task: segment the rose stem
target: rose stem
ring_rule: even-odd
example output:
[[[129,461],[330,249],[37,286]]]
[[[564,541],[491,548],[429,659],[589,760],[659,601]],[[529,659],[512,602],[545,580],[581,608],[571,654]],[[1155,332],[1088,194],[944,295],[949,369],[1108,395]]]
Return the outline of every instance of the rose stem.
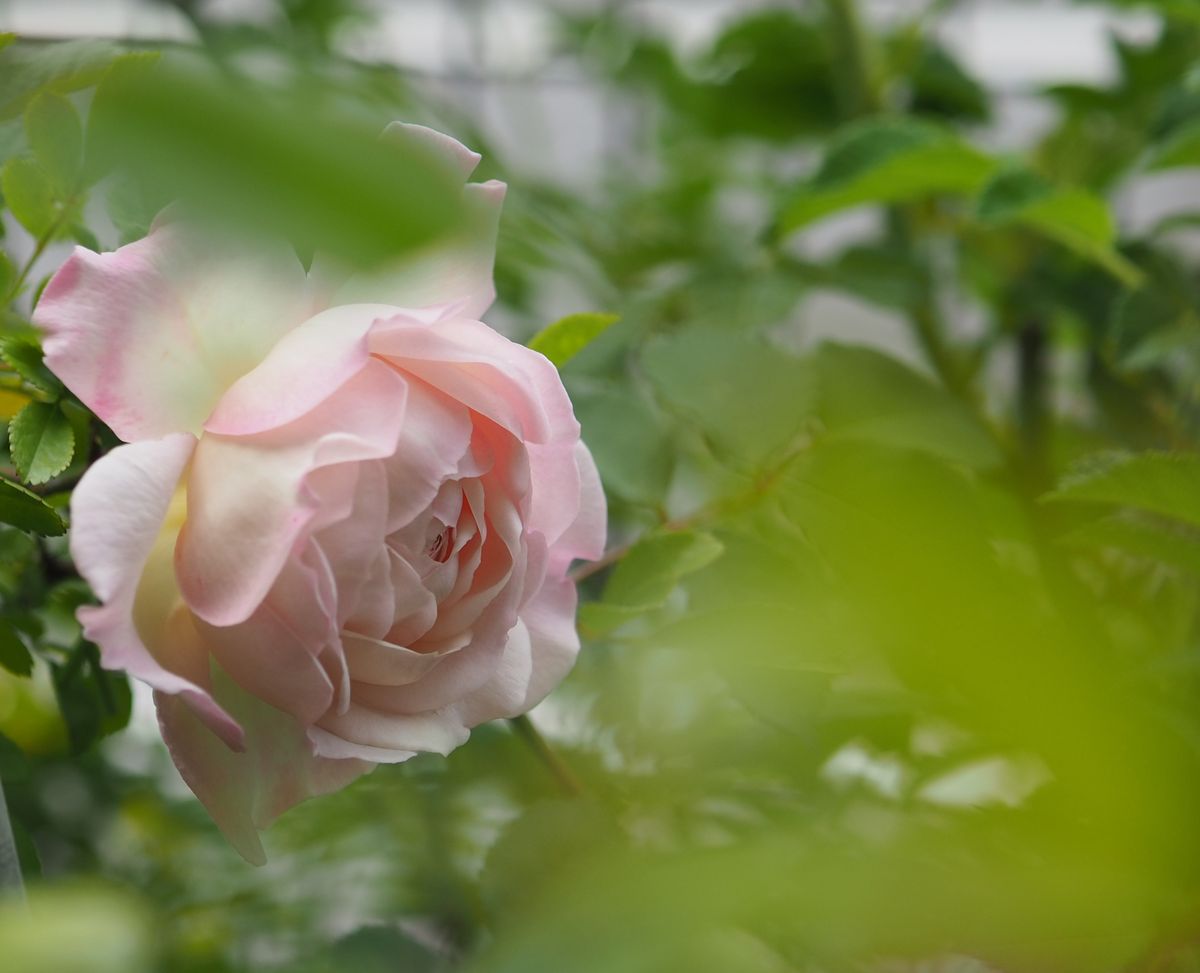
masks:
[[[3,790],[2,782],[0,782],[0,897],[6,894],[13,894],[23,897],[23,886],[20,865]]]
[[[552,774],[565,794],[572,797],[581,797],[584,793],[584,788],[575,774],[553,749],[537,729],[526,714],[508,720],[514,732],[526,743]]]

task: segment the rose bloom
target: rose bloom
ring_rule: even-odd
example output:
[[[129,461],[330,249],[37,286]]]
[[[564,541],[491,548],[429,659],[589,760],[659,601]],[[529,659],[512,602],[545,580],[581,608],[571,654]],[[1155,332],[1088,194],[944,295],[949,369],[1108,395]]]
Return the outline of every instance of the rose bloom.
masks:
[[[465,184],[468,229],[386,271],[333,284],[329,273],[307,273],[291,250],[217,248],[180,222],[163,222],[144,239],[104,255],[79,248],[48,284],[35,312],[50,369],[125,442],[95,463],[76,488],[71,505],[71,555],[101,603],[78,612],[85,634],[98,645],[104,662],[153,686],[162,734],[179,771],[234,846],[251,862],[265,860],[258,830],[306,797],[339,788],[378,763],[401,762],[419,752],[449,753],[481,722],[524,714],[569,672],[579,648],[570,562],[601,555],[606,512],[600,482],[554,365],[476,320],[493,301],[492,265],[504,183]],[[424,142],[465,181],[480,157],[448,137],[417,126],[391,126],[390,136]]]

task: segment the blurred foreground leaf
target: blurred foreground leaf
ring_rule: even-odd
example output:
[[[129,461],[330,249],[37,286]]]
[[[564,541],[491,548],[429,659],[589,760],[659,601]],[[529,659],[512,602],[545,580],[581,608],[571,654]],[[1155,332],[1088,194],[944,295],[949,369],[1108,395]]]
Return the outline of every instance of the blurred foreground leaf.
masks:
[[[1135,508],[1182,521],[1195,527],[1200,527],[1200,456],[1188,454],[1152,453],[1114,454],[1095,457],[1085,466],[1061,482],[1056,490],[1045,498],[1051,501],[1078,501]]]
[[[102,115],[89,126],[89,154],[98,159],[116,161],[158,200],[182,199],[196,215],[225,221],[242,232],[287,236],[302,250],[318,249],[364,267],[428,243],[455,228],[461,218],[462,194],[454,173],[414,140],[380,139],[383,124],[360,119],[350,112],[164,63],[155,68],[136,70],[106,92]]]

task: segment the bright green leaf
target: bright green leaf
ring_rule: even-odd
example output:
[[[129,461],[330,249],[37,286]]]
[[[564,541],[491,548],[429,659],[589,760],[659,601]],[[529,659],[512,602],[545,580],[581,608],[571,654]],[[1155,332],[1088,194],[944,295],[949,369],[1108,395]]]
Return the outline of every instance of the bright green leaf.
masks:
[[[65,97],[48,91],[43,91],[30,102],[25,111],[24,120],[27,139],[32,152],[60,198],[70,195],[74,190],[80,174],[83,158],[83,130],[77,111]]]
[[[69,465],[75,449],[74,436],[70,423],[56,403],[30,402],[12,419],[9,426],[10,452],[14,463],[24,479],[31,484],[42,483],[59,473]]]
[[[1063,480],[1055,491],[1044,499],[1052,501],[1076,501],[1135,508],[1175,519],[1200,528],[1200,456],[1160,452],[1147,452],[1138,454],[1101,454]]]
[[[908,119],[874,119],[848,127],[835,138],[815,177],[793,197],[780,218],[779,229],[785,234],[834,212],[869,203],[894,203],[933,195],[974,193],[983,185],[995,169],[995,161],[946,130],[931,124]]]
[[[40,238],[50,230],[55,218],[54,195],[46,175],[33,159],[18,156],[9,159],[0,174],[0,181],[7,204],[14,217],[34,236]]]
[[[569,315],[551,324],[534,336],[528,345],[531,349],[542,354],[560,368],[618,320],[620,315],[592,312],[583,312]]]
[[[18,676],[28,676],[33,671],[33,659],[29,650],[22,641],[14,627],[6,620],[0,618],[0,667]]]
[[[1200,166],[1200,122],[1193,122],[1176,130],[1152,156],[1147,166],[1151,171],[1173,168]]]
[[[58,513],[37,495],[11,480],[0,477],[0,522],[44,536],[61,536],[67,528]]]

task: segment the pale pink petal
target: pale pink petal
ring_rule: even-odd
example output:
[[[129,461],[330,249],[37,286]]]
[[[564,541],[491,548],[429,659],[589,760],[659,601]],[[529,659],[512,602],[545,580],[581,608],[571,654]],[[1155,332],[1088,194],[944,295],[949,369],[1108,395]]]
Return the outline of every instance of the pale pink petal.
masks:
[[[572,560],[595,560],[601,557],[604,551],[607,531],[607,513],[606,500],[599,475],[590,452],[582,442],[577,442],[573,451],[579,475],[580,493],[578,512],[573,522],[551,547],[551,572],[560,574],[566,570]]]
[[[154,438],[175,432],[198,432],[224,391],[263,360],[280,337],[311,315],[302,265],[285,247],[273,252],[260,247],[247,254],[196,236],[180,224],[168,222],[145,238],[111,253],[97,254],[79,247],[49,282],[34,312],[33,322],[43,330],[46,362],[65,384],[125,442]]]
[[[459,172],[464,182],[478,166],[481,156],[450,136],[422,125],[394,121],[385,128],[383,137],[387,140],[403,143],[412,142],[430,151],[446,164]]]
[[[76,567],[103,604],[80,609],[79,617],[86,636],[98,645],[104,667],[123,670],[166,694],[181,694],[229,746],[241,747],[242,729],[206,692],[207,656],[193,639],[163,637],[180,624],[172,618],[178,595],[174,582],[170,553],[178,526],[165,523],[181,476],[196,443],[189,434],[173,434],[162,439],[121,446],[101,458],[88,470],[72,494],[70,547]],[[143,634],[135,623],[139,588],[145,592],[141,610],[158,631]],[[150,563],[157,546],[163,554]],[[154,642],[159,658],[146,643]]]
[[[403,314],[378,323],[369,337],[372,351],[485,416],[526,442],[543,443],[578,440],[579,428],[569,400],[553,365],[541,355],[506,339],[481,322],[462,318],[446,319],[431,328]]]
[[[306,479],[314,470],[341,463],[386,458],[395,451],[403,423],[406,386],[402,375],[373,359],[335,395],[295,422],[258,435],[233,437],[206,434],[197,447],[188,481],[188,516],[176,552],[176,568],[184,598],[198,616],[213,625],[232,625],[247,619],[265,597],[296,544],[320,515],[321,501],[306,490]]]
[[[313,731],[318,753],[327,756],[344,753],[347,757],[363,755],[356,747],[364,747],[396,754],[394,762],[405,759],[413,752],[430,752],[446,755],[466,741],[470,733],[453,707],[411,714],[400,714],[379,712],[353,701],[346,714],[332,714],[323,719]]]
[[[156,692],[155,697],[162,734],[180,774],[206,808],[234,848],[251,863],[263,864],[266,860],[258,832],[291,807],[310,797],[338,790],[373,767],[359,760],[330,759],[316,755],[303,727],[293,718],[246,693],[216,668],[212,677],[218,699],[246,727],[246,752],[232,753],[175,697]]]
[[[263,602],[246,621],[230,626],[213,626],[199,620],[199,630],[221,668],[245,690],[308,726],[329,710],[334,696],[332,681],[319,660],[324,652],[342,653],[333,604],[324,604],[318,572],[295,557],[288,561]]]
[[[242,376],[225,393],[204,425],[205,431],[228,435],[249,435],[284,425],[302,416],[331,395],[362,368],[369,355],[366,335],[377,318],[394,316],[396,309],[381,305],[346,305],[324,311],[307,320],[281,338],[257,367]]]

